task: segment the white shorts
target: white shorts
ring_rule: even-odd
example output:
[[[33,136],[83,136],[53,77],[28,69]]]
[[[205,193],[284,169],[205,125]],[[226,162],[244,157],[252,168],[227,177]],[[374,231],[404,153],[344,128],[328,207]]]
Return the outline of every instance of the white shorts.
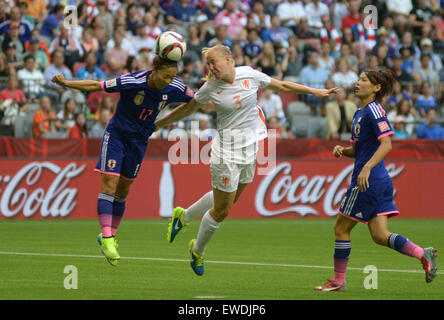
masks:
[[[244,184],[251,183],[254,177],[256,163],[243,164],[233,163],[228,162],[228,163],[210,163],[210,169],[212,180],[212,187],[218,190],[229,193],[236,191],[238,188],[239,183]]]

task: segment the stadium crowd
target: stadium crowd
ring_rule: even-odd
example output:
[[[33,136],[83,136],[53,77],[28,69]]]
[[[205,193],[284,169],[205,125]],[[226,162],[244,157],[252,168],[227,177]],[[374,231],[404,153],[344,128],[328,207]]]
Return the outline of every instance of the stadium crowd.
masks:
[[[261,91],[259,102],[266,116],[269,129],[276,129],[277,138],[314,137],[333,139],[349,139],[353,114],[358,107],[353,92],[354,84],[362,70],[383,66],[392,69],[397,80],[393,95],[382,104],[395,130],[395,139],[411,138],[444,139],[443,87],[444,73],[442,60],[444,53],[444,0],[322,0],[121,0],[7,0],[0,2],[0,119],[2,135],[71,138],[101,136],[116,107],[117,96],[103,92],[86,93],[60,87],[50,81],[55,74],[62,73],[66,79],[84,79],[103,80],[150,68],[155,52],[155,39],[166,30],[175,30],[186,37],[187,53],[180,63],[179,78],[195,91],[201,86],[207,66],[200,53],[203,47],[221,43],[231,47],[236,65],[249,65],[275,78],[289,80],[317,88],[343,87],[341,91],[329,100],[285,94],[277,94],[270,90]],[[216,126],[215,112],[203,111],[176,125],[201,138],[210,138]],[[176,128],[172,127],[155,132],[151,138],[169,138]],[[377,9],[377,19],[367,19],[374,11],[364,10],[368,4]],[[191,130],[191,120],[198,120],[198,126]],[[78,13],[64,9],[74,5]],[[369,21],[378,28],[369,28],[365,23]]]

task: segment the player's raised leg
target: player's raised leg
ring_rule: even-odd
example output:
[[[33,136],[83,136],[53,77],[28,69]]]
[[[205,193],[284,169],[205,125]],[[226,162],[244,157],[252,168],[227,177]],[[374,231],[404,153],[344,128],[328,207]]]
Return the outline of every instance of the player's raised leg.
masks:
[[[437,267],[436,264],[437,250],[433,248],[422,248],[403,236],[398,234],[389,232],[387,225],[388,218],[384,214],[371,219],[369,222],[368,227],[374,242],[380,245],[387,246],[405,255],[418,259],[422,264],[423,268],[425,271],[425,279],[429,284],[436,276]]]
[[[335,226],[334,225],[335,238],[334,261],[334,279],[327,279],[327,283],[322,286],[315,287],[315,290],[320,291],[347,291],[346,281],[346,272],[349,258],[351,251],[351,242],[350,235],[351,231],[357,223],[357,221],[352,220],[338,214]]]
[[[113,209],[113,205],[115,198],[114,196],[118,183],[120,177],[106,174],[102,174],[102,183],[101,192],[98,197],[98,203],[97,208],[99,224],[102,232],[98,235],[97,240],[102,252],[105,256],[106,259],[111,265],[116,266],[120,258],[116,248],[115,241],[112,234]]]

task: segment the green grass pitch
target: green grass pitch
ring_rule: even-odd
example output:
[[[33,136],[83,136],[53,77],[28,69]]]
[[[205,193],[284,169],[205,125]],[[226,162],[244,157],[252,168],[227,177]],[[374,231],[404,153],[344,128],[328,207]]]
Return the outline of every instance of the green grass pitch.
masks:
[[[123,220],[118,235],[121,260],[118,267],[112,267],[105,261],[95,241],[99,228],[97,220],[43,220],[27,221],[5,220],[0,222],[0,299],[159,299],[178,300],[221,299],[226,300],[363,299],[379,300],[400,299],[444,299],[444,273],[440,267],[444,262],[444,258],[438,257],[438,275],[434,282],[427,284],[419,261],[401,254],[391,249],[374,244],[365,225],[359,223],[352,233],[352,248],[347,279],[349,292],[314,292],[313,287],[324,283],[326,278],[333,276],[333,252],[334,240],[333,231],[334,219],[267,219],[249,220],[227,219],[222,225],[207,248],[205,259],[205,274],[201,277],[196,276],[189,267],[188,241],[196,236],[200,220],[196,220],[170,244],[166,240],[167,220]],[[402,234],[421,246],[433,246],[438,249],[438,254],[444,254],[444,220],[408,219],[396,218],[389,221],[390,231]],[[377,289],[364,289],[364,282],[367,275],[363,270],[368,264],[377,267]],[[63,273],[66,265],[76,266],[78,279],[78,289],[64,289],[64,280],[72,273]]]

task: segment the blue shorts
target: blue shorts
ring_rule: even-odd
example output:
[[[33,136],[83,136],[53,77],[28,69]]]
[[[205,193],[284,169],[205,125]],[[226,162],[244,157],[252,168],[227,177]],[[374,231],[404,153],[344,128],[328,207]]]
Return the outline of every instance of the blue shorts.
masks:
[[[377,216],[386,215],[390,217],[400,214],[393,201],[393,196],[394,192],[391,180],[389,180],[382,183],[374,183],[370,182],[370,187],[364,192],[360,192],[356,184],[353,184],[348,188],[343,200],[339,209],[340,214],[346,217],[360,222],[367,223],[371,219]]]
[[[148,143],[148,139],[144,138],[130,139],[124,138],[117,132],[113,130],[106,130],[102,139],[100,156],[96,165],[95,170],[101,173],[118,176],[127,180],[132,180],[136,178],[139,171],[145,154]]]

